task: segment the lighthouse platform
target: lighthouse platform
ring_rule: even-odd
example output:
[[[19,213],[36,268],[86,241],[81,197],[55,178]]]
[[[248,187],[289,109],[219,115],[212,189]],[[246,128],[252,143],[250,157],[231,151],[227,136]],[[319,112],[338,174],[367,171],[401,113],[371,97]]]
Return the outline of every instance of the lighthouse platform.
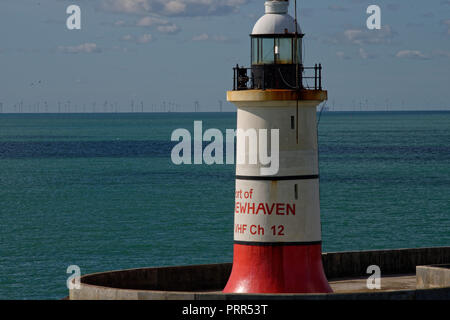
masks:
[[[230,275],[232,263],[165,267],[156,267],[111,271],[85,275],[81,277],[80,289],[70,289],[69,300],[247,300],[252,299],[277,300],[407,300],[450,299],[450,247],[425,248],[361,251],[322,253],[323,268],[334,293],[314,294],[254,294],[226,293],[222,292]],[[366,282],[371,275],[366,273],[367,266],[376,265],[381,269],[381,289],[369,289]]]

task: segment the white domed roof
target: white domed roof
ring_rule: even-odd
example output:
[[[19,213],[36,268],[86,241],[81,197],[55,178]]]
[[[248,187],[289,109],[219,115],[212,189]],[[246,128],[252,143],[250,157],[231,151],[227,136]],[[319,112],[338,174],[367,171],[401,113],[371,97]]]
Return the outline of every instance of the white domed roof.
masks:
[[[275,34],[285,34],[287,29],[287,33],[295,33],[295,19],[288,14],[266,14],[260,18],[256,23],[252,31],[252,35]],[[297,28],[298,33],[302,33],[300,28],[297,24]]]

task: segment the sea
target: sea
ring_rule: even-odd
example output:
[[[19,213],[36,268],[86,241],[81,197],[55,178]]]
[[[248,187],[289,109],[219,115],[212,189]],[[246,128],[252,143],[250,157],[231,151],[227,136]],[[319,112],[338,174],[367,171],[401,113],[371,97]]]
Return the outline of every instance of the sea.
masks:
[[[130,268],[231,262],[233,254],[234,165],[174,165],[171,160],[171,151],[176,142],[170,141],[174,129],[183,128],[193,132],[194,121],[203,120],[203,129],[218,128],[223,132],[236,127],[236,113],[116,113],[62,114],[0,114],[0,299],[61,299],[68,295],[66,284],[69,266],[78,265],[82,274]],[[450,246],[450,112],[322,112],[319,124],[320,192],[323,252],[442,246]]]

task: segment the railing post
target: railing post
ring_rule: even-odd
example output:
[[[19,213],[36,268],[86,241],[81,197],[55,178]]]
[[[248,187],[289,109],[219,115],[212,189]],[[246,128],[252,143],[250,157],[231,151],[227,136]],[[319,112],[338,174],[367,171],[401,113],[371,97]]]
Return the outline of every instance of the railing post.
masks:
[[[315,74],[315,78],[314,76],[315,80],[315,87],[314,87],[316,91],[317,89],[317,64],[315,64],[314,68]]]
[[[237,64],[235,68],[232,69],[234,69],[233,80],[233,90],[237,90],[238,88],[238,83],[237,85],[238,79],[238,71],[239,65]]]
[[[263,82],[262,80],[263,88],[261,89],[265,90],[265,73],[266,71],[265,64],[263,64]]]
[[[298,75],[299,79],[298,80],[299,87],[296,89],[302,89],[303,87],[303,72],[304,68],[302,63],[300,66],[300,71]]]
[[[321,80],[322,76],[322,67],[320,63],[319,65],[319,90],[322,90],[322,78]]]

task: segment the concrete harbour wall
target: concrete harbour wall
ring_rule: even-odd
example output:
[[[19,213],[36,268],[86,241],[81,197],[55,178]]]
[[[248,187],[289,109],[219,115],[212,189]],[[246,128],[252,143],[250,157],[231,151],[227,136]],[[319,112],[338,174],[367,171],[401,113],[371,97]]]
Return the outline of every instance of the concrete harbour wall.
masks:
[[[325,272],[329,280],[335,279],[368,276],[366,272],[368,265],[379,265],[382,275],[415,274],[418,269],[418,286],[416,290],[377,291],[369,292],[342,293],[324,294],[226,294],[220,292],[225,285],[231,272],[232,263],[184,266],[145,268],[114,271],[86,275],[81,277],[81,289],[70,290],[70,299],[142,299],[225,300],[254,299],[345,299],[349,300],[362,299],[450,299],[450,286],[446,286],[448,272],[441,276],[435,276],[440,272],[433,269],[433,277],[421,272],[427,269],[416,266],[449,264],[450,260],[450,247],[406,249],[324,253],[323,258]],[[446,271],[450,272],[449,267]],[[444,287],[439,286],[443,283]]]

